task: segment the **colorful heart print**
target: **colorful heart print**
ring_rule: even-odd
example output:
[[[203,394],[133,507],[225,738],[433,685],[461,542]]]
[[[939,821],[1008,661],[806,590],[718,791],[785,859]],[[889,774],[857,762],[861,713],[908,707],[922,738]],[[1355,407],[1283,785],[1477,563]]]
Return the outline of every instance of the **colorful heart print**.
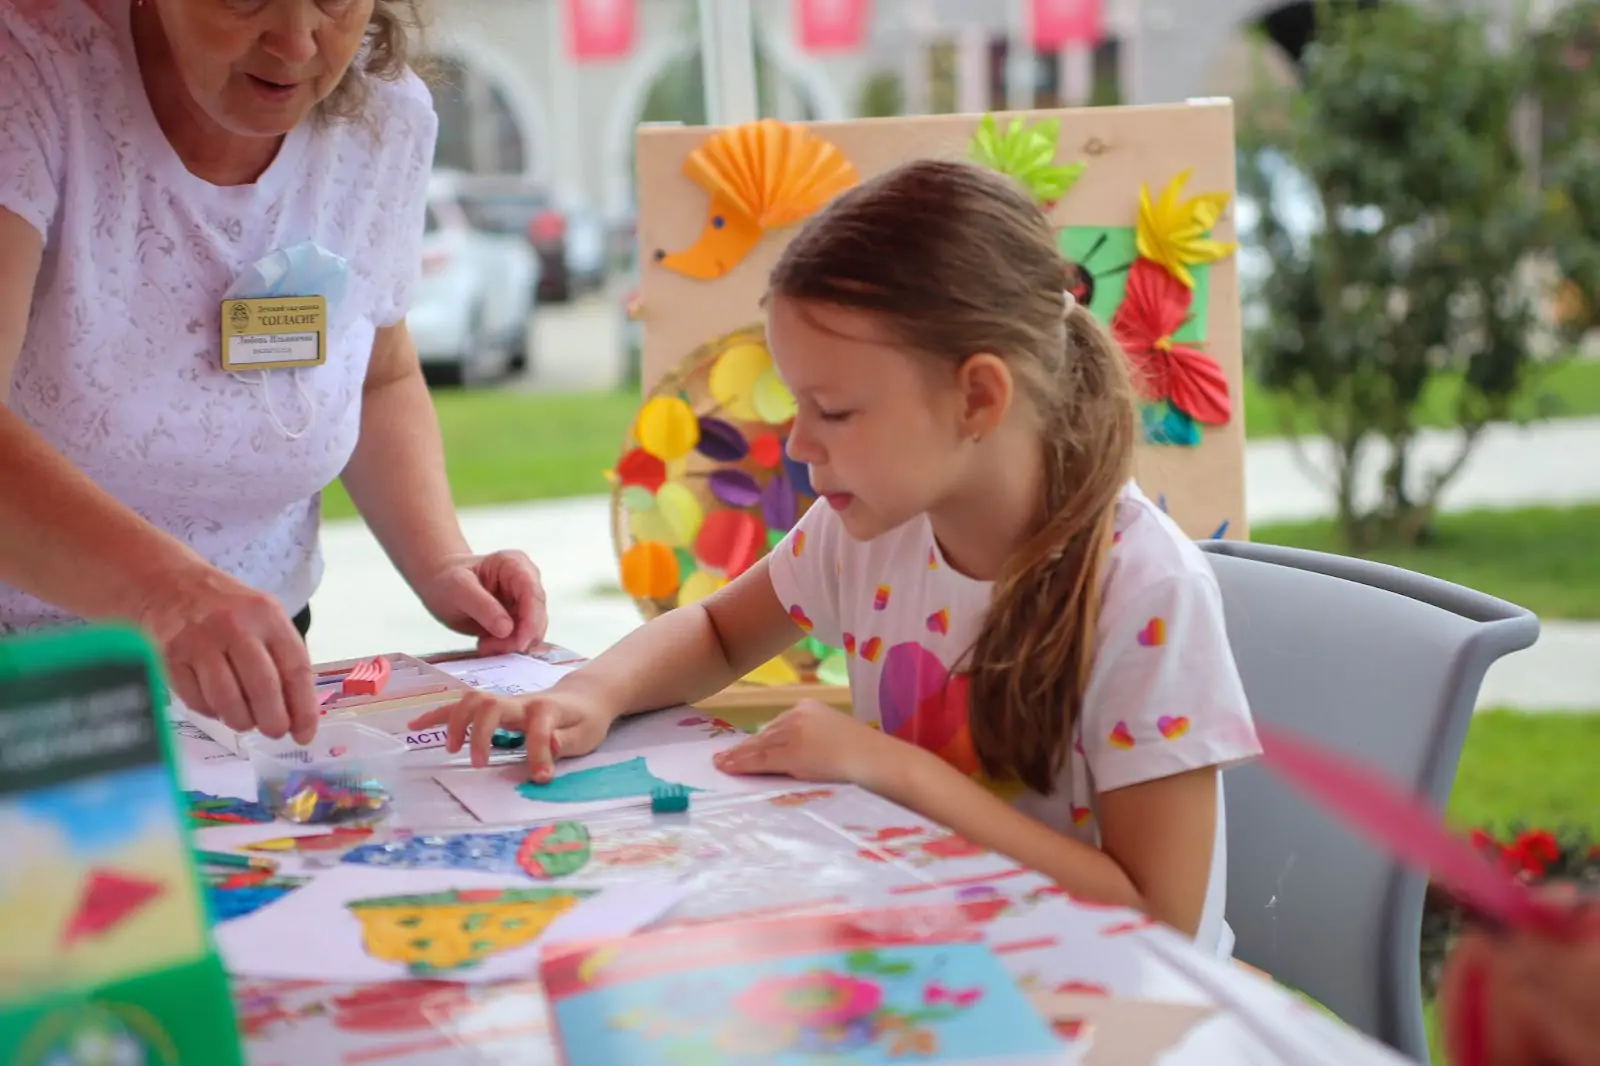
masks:
[[[873,605],[874,611],[883,611],[887,609],[889,603],[891,592],[890,586],[883,584],[879,584],[876,588]]]
[[[814,624],[799,603],[789,607],[789,615],[794,623],[807,633],[812,631]]]
[[[876,662],[882,648],[882,642],[881,638],[874,636],[859,644],[859,656],[869,662]]]
[[[1135,740],[1125,721],[1118,721],[1107,737],[1111,746],[1124,751],[1135,747]]]
[[[947,636],[949,631],[950,615],[948,608],[943,608],[929,615],[926,621],[926,626],[929,632]]]
[[[1092,820],[1093,814],[1091,808],[1074,804],[1070,809],[1072,824],[1076,827],[1080,828],[1085,826]]]
[[[891,647],[885,655],[878,691],[879,716],[885,732],[933,751],[939,751],[955,741],[967,721],[968,680],[965,674],[953,675],[937,655],[915,642],[905,642]]]
[[[807,535],[805,530],[796,530],[791,540],[791,548],[793,557],[799,557],[804,553]]]
[[[1163,645],[1166,639],[1166,624],[1163,618],[1152,616],[1138,634],[1138,643],[1145,647],[1157,647]]]
[[[1158,730],[1164,738],[1170,741],[1176,740],[1187,734],[1191,726],[1190,719],[1186,716],[1172,716],[1162,715],[1157,722]]]

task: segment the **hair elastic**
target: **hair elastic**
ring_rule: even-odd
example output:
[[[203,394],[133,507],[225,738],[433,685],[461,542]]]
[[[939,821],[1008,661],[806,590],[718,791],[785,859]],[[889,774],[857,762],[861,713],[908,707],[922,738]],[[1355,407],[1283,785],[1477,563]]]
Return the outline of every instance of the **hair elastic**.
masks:
[[[1071,290],[1063,290],[1062,294],[1063,298],[1063,320],[1069,319],[1079,303]]]

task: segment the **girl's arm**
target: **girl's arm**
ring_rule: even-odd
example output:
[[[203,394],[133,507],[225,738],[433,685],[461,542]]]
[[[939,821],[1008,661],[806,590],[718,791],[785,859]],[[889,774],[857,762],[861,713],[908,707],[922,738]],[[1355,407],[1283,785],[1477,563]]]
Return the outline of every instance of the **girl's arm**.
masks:
[[[1051,878],[1072,896],[1135,908],[1193,937],[1198,930],[1207,887],[1215,831],[1217,770],[1210,766],[1104,793],[1098,797],[1102,849],[1057,832],[1017,809],[928,750],[888,737],[899,748],[895,755],[878,761],[882,771],[862,785],[947,827],[969,841],[1006,856]]]
[[[718,692],[797,643],[805,635],[774,593],[766,557],[703,602],[673,609],[637,629],[589,663],[565,677],[557,686],[565,690],[578,690],[621,716],[702,700]]]

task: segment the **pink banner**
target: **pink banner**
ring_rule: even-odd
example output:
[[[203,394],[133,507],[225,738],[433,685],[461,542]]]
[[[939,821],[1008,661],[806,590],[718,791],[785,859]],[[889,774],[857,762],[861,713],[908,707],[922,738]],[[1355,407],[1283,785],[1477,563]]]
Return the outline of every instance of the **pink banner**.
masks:
[[[802,49],[812,53],[843,51],[859,47],[864,40],[869,9],[868,0],[797,0],[795,6],[799,23],[798,36]]]
[[[1104,35],[1103,0],[1032,0],[1033,43],[1036,51],[1051,52],[1073,45],[1092,47],[1099,44]]]
[[[608,60],[625,57],[633,51],[637,17],[635,0],[565,0],[567,45],[570,56],[578,62]]]

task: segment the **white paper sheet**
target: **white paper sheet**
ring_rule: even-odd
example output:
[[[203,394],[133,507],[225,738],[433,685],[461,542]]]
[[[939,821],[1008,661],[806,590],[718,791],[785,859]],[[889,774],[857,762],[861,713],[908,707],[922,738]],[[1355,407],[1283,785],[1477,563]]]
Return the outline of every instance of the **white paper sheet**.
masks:
[[[434,778],[476,816],[487,824],[522,823],[547,819],[574,817],[598,811],[650,805],[649,791],[611,798],[544,800],[522,796],[517,787],[528,781],[526,763],[472,770],[442,770]],[[699,790],[690,797],[690,803],[697,794],[746,794],[777,791],[794,787],[794,782],[787,777],[727,775],[714,768],[712,755],[735,745],[741,738],[729,737],[643,750],[603,750],[593,755],[557,762],[557,781],[566,776],[644,760],[644,767],[654,778]]]
[[[215,936],[229,973],[242,976],[340,981],[386,981],[418,976],[475,983],[536,975],[541,947],[565,940],[628,935],[653,922],[682,898],[683,888],[674,884],[588,886],[566,880],[531,883],[523,877],[443,870],[392,870],[360,866],[340,866],[322,873],[311,884],[250,915],[216,927]],[[448,907],[435,911],[434,923],[398,929],[381,911],[369,912],[372,924],[366,927],[348,905],[363,900],[483,890],[558,890],[565,888],[588,895],[529,941],[502,951],[481,953],[474,965],[414,973],[407,960],[439,957],[405,948],[406,937],[460,940],[474,935],[492,938],[494,933],[463,933],[460,928],[466,914]],[[368,933],[407,934],[389,943],[402,946],[397,958],[383,958],[368,951]]]
[[[497,656],[457,660],[438,663],[438,668],[476,688],[506,695],[521,695],[546,690],[575,668],[575,664],[555,665],[530,656],[518,654],[506,654]]]

